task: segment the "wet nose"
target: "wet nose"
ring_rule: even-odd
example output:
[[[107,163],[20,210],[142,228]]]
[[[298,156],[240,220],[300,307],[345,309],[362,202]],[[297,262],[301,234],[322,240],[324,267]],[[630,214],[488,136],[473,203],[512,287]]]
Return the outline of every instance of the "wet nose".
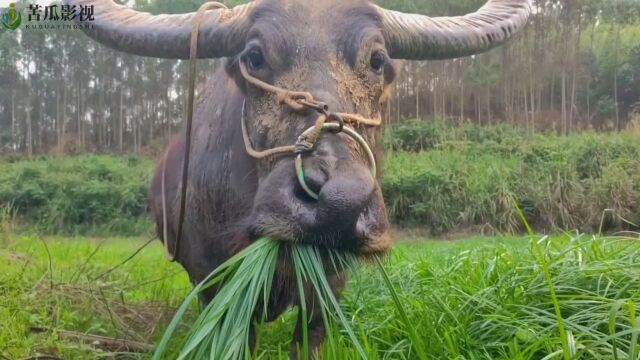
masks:
[[[328,230],[336,230],[353,227],[362,213],[370,202],[374,192],[374,180],[368,167],[362,164],[351,161],[348,166],[338,166],[332,167],[323,159],[317,159],[306,162],[304,177],[307,186],[318,196],[317,200],[313,200],[306,194],[301,194],[310,201],[314,201],[317,210],[316,225],[324,227]]]
[[[359,164],[353,164],[351,171],[345,172],[338,174],[333,174],[323,185],[319,193],[318,204],[318,221],[325,226],[339,228],[354,225],[370,201],[374,190],[374,181],[370,173],[368,168]]]

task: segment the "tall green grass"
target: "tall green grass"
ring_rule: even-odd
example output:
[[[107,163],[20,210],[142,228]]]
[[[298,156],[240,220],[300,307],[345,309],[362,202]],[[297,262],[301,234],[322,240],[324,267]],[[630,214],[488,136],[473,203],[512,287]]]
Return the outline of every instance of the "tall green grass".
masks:
[[[428,359],[475,359],[526,360],[561,359],[566,350],[573,359],[639,359],[638,305],[640,301],[640,242],[637,237],[604,237],[574,234],[549,237],[481,237],[455,241],[410,241],[397,244],[384,262],[388,277]],[[185,273],[177,264],[164,261],[162,245],[153,242],[129,262],[116,267],[144,243],[137,238],[103,240],[48,238],[15,235],[8,243],[0,242],[0,358],[21,359],[44,353],[67,359],[89,359],[119,356],[150,360],[152,354],[111,354],[86,344],[57,338],[56,332],[37,334],[29,332],[29,326],[40,326],[131,339],[158,344],[176,309],[192,289]],[[373,265],[365,264],[350,271],[350,279],[341,295],[340,307],[368,359],[418,359],[417,349],[383,276]],[[257,326],[256,359],[288,359],[292,332],[297,318],[296,311],[289,311],[276,321]],[[326,343],[318,350],[324,359],[362,359],[349,335],[338,321],[328,329]],[[177,344],[188,335],[188,326],[199,316],[195,308],[186,311],[185,323],[178,326],[166,358],[175,358],[179,349]],[[566,347],[562,338],[555,303],[559,308],[566,338]],[[555,300],[551,293],[551,283],[555,291]]]
[[[639,333],[636,311],[640,298],[640,269],[637,265],[640,260],[640,244],[637,239],[617,237],[605,238],[566,235],[519,240],[520,245],[515,247],[509,242],[489,242],[485,239],[464,244],[449,245],[444,253],[436,248],[426,252],[419,251],[421,245],[409,244],[392,255],[392,263],[405,265],[388,268],[390,279],[402,296],[406,313],[423,340],[430,359],[559,359],[567,355],[572,359],[637,359]],[[386,340],[377,343],[379,354],[408,354],[411,344],[402,329],[402,323],[380,285],[381,278],[372,270],[364,270],[343,301],[358,315],[368,337]]]

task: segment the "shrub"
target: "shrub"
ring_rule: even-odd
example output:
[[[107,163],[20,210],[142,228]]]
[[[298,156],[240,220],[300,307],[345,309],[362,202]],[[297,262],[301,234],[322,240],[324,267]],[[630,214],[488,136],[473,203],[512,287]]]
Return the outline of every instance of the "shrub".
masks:
[[[436,234],[471,226],[480,226],[510,233],[522,230],[511,199],[515,198],[520,204],[527,217],[539,230],[578,229],[589,231],[597,230],[604,211],[611,208],[614,219],[605,222],[606,229],[628,228],[640,222],[640,159],[640,141],[631,133],[596,134],[589,132],[564,137],[548,134],[525,136],[521,131],[505,125],[486,127],[467,125],[460,127],[445,127],[442,123],[420,122],[413,120],[407,125],[396,125],[386,134],[387,144],[391,144],[391,152],[384,160],[383,190],[392,219],[397,224],[426,226]],[[432,144],[428,150],[413,144]]]
[[[0,163],[0,206],[11,206],[23,223],[37,226],[40,230],[51,233],[66,232],[99,233],[105,232],[122,235],[138,235],[149,227],[146,217],[147,185],[152,162],[128,157],[120,157],[85,155],[85,156],[66,158],[43,158],[31,161],[9,162]]]

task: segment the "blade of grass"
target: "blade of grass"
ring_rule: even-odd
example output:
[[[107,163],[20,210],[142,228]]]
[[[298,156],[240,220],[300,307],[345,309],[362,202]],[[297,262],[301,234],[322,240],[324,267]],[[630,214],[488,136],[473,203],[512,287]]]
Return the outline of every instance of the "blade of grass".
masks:
[[[539,261],[544,273],[549,289],[557,320],[558,329],[562,344],[563,350],[563,356],[565,360],[570,360],[571,356],[570,355],[569,343],[561,311],[552,276],[547,262],[545,258],[544,253],[538,242],[534,233],[516,200],[513,198],[513,203],[519,216],[521,219],[531,239]]]
[[[308,335],[308,324],[307,315],[306,300],[301,270],[299,266],[294,266],[296,274],[296,277],[299,294],[300,302],[300,313],[302,329],[303,337],[303,359],[308,359],[309,352]]]
[[[610,310],[609,315],[609,331],[610,335],[615,336],[616,334],[616,321],[618,312],[624,300],[618,300],[613,303]],[[614,360],[618,360],[618,355],[617,342],[615,339],[612,343],[612,348],[613,356]]]
[[[388,288],[402,321],[405,325],[406,330],[410,337],[417,356],[422,360],[426,360],[427,356],[422,341],[417,335],[414,328],[408,318],[403,306],[393,285],[379,257],[375,255],[375,260],[381,273],[387,287]]]
[[[327,280],[322,261],[321,255],[318,249],[310,246],[303,245],[293,247],[294,257],[294,265],[300,269],[302,274],[306,276],[313,286],[320,302],[323,316],[328,316],[329,313],[337,317],[353,344],[359,354],[364,359],[368,358],[340,307]]]
[[[314,267],[314,275],[319,278],[319,281],[322,286],[322,290],[332,305],[332,310],[334,310],[345,330],[351,339],[352,343],[363,359],[367,359],[367,357],[362,346],[356,336],[334,295],[332,290],[327,280],[320,254],[318,248],[313,247],[309,253],[315,255],[315,261],[312,263]]]
[[[633,299],[629,299],[628,302],[629,313],[630,323],[632,329],[637,329],[638,326],[636,317],[635,304]],[[634,332],[632,335],[631,345],[630,352],[630,359],[637,359],[637,350],[638,336],[638,332]]]

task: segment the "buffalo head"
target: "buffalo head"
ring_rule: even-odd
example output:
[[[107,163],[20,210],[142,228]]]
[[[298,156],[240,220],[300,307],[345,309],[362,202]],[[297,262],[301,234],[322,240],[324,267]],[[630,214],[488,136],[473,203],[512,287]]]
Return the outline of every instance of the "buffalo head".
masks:
[[[387,10],[365,1],[317,0],[261,0],[231,8],[207,11],[198,36],[198,58],[227,58],[226,71],[246,98],[241,121],[246,121],[248,137],[253,147],[260,150],[294,143],[300,134],[314,124],[319,114],[313,110],[295,111],[278,103],[275,95],[251,84],[241,72],[241,64],[251,76],[284,89],[308,92],[335,111],[357,114],[370,119],[380,118],[388,88],[395,76],[394,59],[428,60],[454,58],[480,53],[502,43],[523,27],[530,12],[528,0],[491,0],[477,12],[461,17],[430,17]],[[360,146],[344,133],[324,132],[312,151],[303,157],[306,182],[319,199],[311,198],[297,182],[291,155],[256,160],[257,189],[248,221],[251,236],[268,235],[279,240],[312,243],[362,253],[384,252],[391,245],[386,236],[388,220],[378,180],[372,176],[367,158]],[[121,51],[149,57],[187,59],[195,13],[179,15],[151,15],[118,5],[109,0],[80,0],[69,3],[95,6],[95,20],[87,33],[97,41]],[[379,155],[380,129],[355,126],[357,130]]]

